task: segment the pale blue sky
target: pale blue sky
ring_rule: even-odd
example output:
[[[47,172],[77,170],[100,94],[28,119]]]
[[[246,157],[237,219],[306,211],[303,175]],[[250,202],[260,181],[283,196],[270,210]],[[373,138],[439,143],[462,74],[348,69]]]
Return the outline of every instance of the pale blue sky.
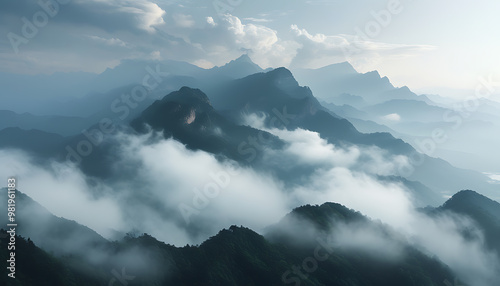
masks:
[[[455,90],[473,90],[478,83],[478,76],[500,78],[500,16],[500,2],[491,0],[474,1],[386,0],[313,0],[305,1],[275,0],[271,2],[262,0],[201,0],[183,1],[153,0],[125,1],[109,0],[73,0],[66,4],[59,4],[58,12],[48,18],[48,24],[40,26],[31,38],[23,37],[23,16],[32,22],[35,14],[43,10],[34,0],[24,1],[1,1],[0,6],[0,34],[4,35],[0,40],[0,71],[18,73],[50,73],[60,71],[81,71],[100,72],[119,63],[121,59],[141,58],[178,59],[204,66],[221,65],[247,51],[252,59],[263,67],[316,67],[346,60],[350,61],[358,71],[365,72],[376,69],[398,86],[406,85],[417,91],[453,95]],[[389,10],[390,5],[399,13],[391,14],[391,21],[376,23],[376,13]],[[224,11],[228,15],[218,15],[213,5],[218,3],[237,3]],[[367,27],[380,29],[365,39],[354,37],[358,30],[366,31]],[[25,39],[15,45],[19,53],[14,53],[11,32]]]

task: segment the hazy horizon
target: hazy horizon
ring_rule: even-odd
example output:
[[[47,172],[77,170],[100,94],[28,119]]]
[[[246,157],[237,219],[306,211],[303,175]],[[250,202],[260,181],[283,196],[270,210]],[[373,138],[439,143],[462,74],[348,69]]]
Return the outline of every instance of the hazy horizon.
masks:
[[[122,285],[249,286],[272,285],[391,286],[395,285],[494,286],[500,279],[500,135],[500,39],[491,33],[500,25],[500,3],[490,0],[467,3],[448,0],[352,0],[256,1],[244,0],[9,0],[0,2],[0,126],[0,223],[0,259],[8,266],[0,268],[0,285]]]
[[[252,1],[189,1],[179,4],[175,1],[61,1],[56,7],[32,1],[3,1],[0,5],[0,33],[5,35],[0,42],[0,71],[8,73],[33,74],[50,74],[56,72],[102,72],[117,65],[124,59],[172,59],[190,62],[202,67],[220,66],[245,52],[258,64],[264,68],[284,66],[288,68],[316,68],[348,60],[360,73],[376,70],[383,76],[388,76],[396,86],[407,86],[419,93],[439,94],[460,99],[467,93],[472,93],[480,83],[478,77],[499,79],[500,57],[497,52],[500,47],[500,41],[490,35],[490,27],[498,26],[500,21],[494,12],[498,10],[500,4],[495,1],[481,1],[473,5],[448,1],[435,2],[431,1],[335,1],[266,2]]]

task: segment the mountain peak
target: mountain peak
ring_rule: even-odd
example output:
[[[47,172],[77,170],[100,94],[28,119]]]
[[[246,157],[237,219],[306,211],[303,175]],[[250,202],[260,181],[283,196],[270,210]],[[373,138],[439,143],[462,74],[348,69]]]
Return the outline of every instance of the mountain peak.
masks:
[[[280,67],[266,73],[267,76],[273,81],[274,85],[280,89],[289,93],[293,93],[295,89],[299,87],[299,84],[293,75],[291,71],[286,68],[282,67]]]
[[[356,74],[358,73],[355,69],[349,62],[346,61],[342,62],[328,65],[317,69],[330,75],[335,75],[352,74]]]
[[[451,201],[461,200],[480,199],[485,199],[489,200],[488,198],[474,191],[470,190],[462,190],[451,197],[447,202],[447,203]]]
[[[328,202],[321,205],[307,205],[296,208],[289,214],[293,216],[298,216],[302,218],[310,221],[316,224],[322,228],[325,228],[329,223],[329,221],[333,218],[339,219],[345,222],[354,221],[361,221],[367,219],[361,214],[340,204]]]
[[[370,75],[375,77],[378,78],[382,78],[380,74],[377,70],[372,70],[374,71],[370,71],[365,73],[366,75]]]
[[[405,92],[411,92],[411,91],[408,86],[403,86],[398,89]]]
[[[246,54],[242,54],[238,59],[232,60],[228,63],[220,67],[212,68],[215,70],[224,75],[229,76],[233,78],[241,78],[253,74],[258,73],[263,71],[263,69],[252,61],[250,57]]]
[[[354,73],[358,73],[357,72],[355,69],[349,62],[345,61],[343,62],[342,62],[335,64],[337,67],[340,67],[347,71],[350,71]]]
[[[211,105],[210,101],[207,95],[199,89],[192,88],[185,86],[180,89],[165,96],[162,100],[163,102],[173,101],[184,104],[195,105]]]
[[[249,54],[243,54],[238,58],[236,59],[231,61],[231,62],[248,63],[255,64],[248,55]]]
[[[143,133],[148,132],[148,126],[155,130],[163,130],[165,137],[172,136],[179,140],[190,140],[187,145],[196,147],[199,142],[193,139],[194,133],[207,132],[213,129],[213,121],[216,120],[217,115],[205,93],[198,89],[190,88],[185,86],[177,91],[172,92],[166,96],[161,100],[156,101],[142,112],[141,115],[130,123],[135,130]]]
[[[266,73],[269,75],[277,77],[293,77],[293,75],[291,71],[284,67],[281,67],[277,68]]]
[[[476,208],[478,207],[484,210],[495,214],[500,216],[500,203],[490,199],[474,191],[470,190],[462,190],[453,196],[447,201],[443,204],[442,208],[447,209],[451,209],[457,211],[461,211],[467,209]]]

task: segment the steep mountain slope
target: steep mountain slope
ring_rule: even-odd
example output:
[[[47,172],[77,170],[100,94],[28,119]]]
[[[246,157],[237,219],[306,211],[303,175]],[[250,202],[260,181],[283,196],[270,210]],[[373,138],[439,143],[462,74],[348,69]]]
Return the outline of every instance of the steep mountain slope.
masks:
[[[229,62],[225,65],[220,67],[215,67],[209,70],[210,72],[218,75],[233,79],[240,78],[263,71],[263,69],[261,68],[251,60],[246,53],[238,58]]]
[[[170,272],[171,278],[166,280],[181,285],[286,285],[299,283],[303,285],[360,285],[438,285],[452,276],[445,266],[417,252],[411,254],[412,258],[405,262],[385,263],[381,260],[358,253],[336,249],[334,254],[330,255],[326,254],[331,249],[321,249],[321,256],[328,256],[327,260],[317,261],[313,271],[306,267],[307,271],[301,268],[304,264],[304,259],[312,259],[318,244],[314,243],[299,246],[275,241],[270,241],[247,228],[233,226],[228,229],[220,231],[217,235],[204,242],[198,247],[188,247],[177,249],[163,245],[148,237],[142,237],[133,243],[141,243],[142,246],[155,245],[160,248],[165,257],[172,257]],[[293,269],[299,269],[303,273],[296,275],[292,273]]]
[[[145,132],[144,124],[148,124],[157,130],[164,130],[164,136],[173,137],[193,149],[200,149],[216,154],[221,154],[241,162],[248,162],[250,158],[242,146],[250,138],[268,137],[272,140],[265,145],[273,148],[281,146],[282,142],[269,134],[252,128],[237,125],[246,123],[242,120],[242,114],[258,113],[267,115],[266,123],[268,127],[286,128],[290,130],[301,128],[317,132],[331,143],[343,146],[358,145],[377,146],[393,154],[404,155],[415,161],[410,168],[399,175],[413,181],[419,181],[432,189],[451,193],[454,189],[472,188],[491,193],[495,186],[486,183],[489,179],[484,175],[454,168],[444,161],[419,154],[408,144],[386,133],[365,134],[358,132],[350,122],[341,118],[321,105],[307,87],[300,87],[288,69],[281,68],[265,73],[258,73],[244,78],[231,81],[214,83],[207,93],[211,102],[194,106],[192,101],[179,101],[182,96],[165,97],[144,110],[143,114],[131,124],[139,132]],[[118,142],[104,142],[98,146],[94,144],[89,156],[71,155],[66,147],[77,148],[80,143],[90,140],[83,133],[64,140],[63,144],[46,144],[56,146],[59,151],[58,158],[63,160],[68,158],[82,161],[82,167],[87,174],[104,177],[110,175],[110,164],[118,157],[112,152]],[[44,145],[26,146],[21,144],[33,144],[34,140],[25,141],[24,137],[18,140],[22,149],[37,148]],[[195,92],[183,87],[179,92],[191,97]],[[137,107],[128,113],[130,119],[141,107]],[[15,146],[18,142],[6,142],[4,146]],[[194,96],[200,102],[206,99],[202,96]],[[120,125],[127,124],[128,120],[115,122]],[[7,137],[3,140],[12,141],[15,136]],[[448,176],[454,180],[442,180],[443,176]],[[92,126],[89,130],[98,127]]]
[[[117,278],[116,273],[122,273],[128,285],[286,285],[299,283],[303,285],[351,285],[356,286],[375,285],[441,285],[442,281],[452,280],[453,275],[447,267],[438,261],[428,257],[413,248],[387,227],[371,221],[362,215],[337,204],[327,203],[320,206],[305,206],[296,209],[275,226],[270,226],[267,236],[262,236],[247,228],[233,226],[220,232],[198,246],[175,247],[161,242],[146,234],[139,237],[127,236],[123,241],[106,244],[106,248],[97,255],[98,259],[90,259],[77,255],[52,257],[36,247],[37,241],[30,242],[18,237],[19,273],[21,285],[36,285],[27,278],[37,277],[42,281],[50,281],[51,285],[107,285]],[[361,245],[350,245],[338,244],[336,238],[342,238],[345,227],[363,231],[367,230],[382,238],[387,247],[381,248],[375,255]],[[400,252],[395,257],[389,248],[398,248]],[[8,254],[3,248],[0,254],[3,260]],[[54,234],[45,239],[58,239]],[[92,253],[92,245],[84,249]],[[309,234],[304,226],[314,230]],[[30,266],[22,267],[28,260]]]
[[[15,236],[16,246],[15,252],[16,264],[15,278],[11,278],[6,275],[10,273],[7,267],[0,267],[0,284],[7,286],[33,286],[46,285],[61,286],[72,285],[76,286],[93,285],[105,285],[106,278],[99,269],[92,267],[92,274],[82,269],[77,270],[69,266],[59,259],[49,254],[35,245],[31,239],[26,239],[21,236]],[[0,243],[2,246],[0,249],[0,259],[3,261],[10,259],[10,251],[5,247],[11,235],[1,228],[0,233]]]
[[[312,206],[308,205],[297,208],[278,223],[270,228],[266,236],[273,242],[280,242],[306,257],[318,252],[318,248],[330,253],[330,257],[325,262],[318,262],[319,266],[318,271],[310,275],[318,278],[320,285],[343,285],[349,281],[355,285],[438,285],[446,280],[447,267],[408,245],[404,238],[386,226],[379,223],[372,222],[361,214],[336,203],[325,203],[320,206]],[[322,264],[338,265],[332,269],[328,266]],[[311,241],[316,249],[307,246]],[[349,277],[352,272],[358,272],[354,277]],[[344,264],[351,267],[343,268]],[[344,260],[347,264],[339,263]],[[369,237],[369,240],[362,239]]]
[[[91,229],[76,222],[55,216],[46,209],[29,197],[21,192],[16,191],[16,221],[19,225],[16,229],[17,234],[35,241],[36,245],[56,255],[76,254],[83,255],[101,246],[107,245],[108,241]],[[5,194],[0,197],[0,212],[7,213],[7,201],[8,197]],[[8,217],[4,216],[2,221],[6,226]],[[6,193],[6,189],[1,189],[2,193]]]
[[[148,126],[155,130],[163,132],[165,138],[172,137],[185,144],[189,148],[202,150],[216,154],[223,154],[230,158],[240,161],[246,158],[240,149],[240,144],[246,141],[250,137],[264,136],[269,139],[267,146],[273,148],[282,146],[282,142],[276,137],[266,132],[245,126],[240,126],[233,123],[222,116],[213,108],[207,96],[201,90],[184,87],[177,91],[166,96],[161,100],[155,102],[142,113],[141,116],[131,122],[131,126],[136,130],[140,132],[148,132]]]
[[[268,115],[267,122],[270,127],[285,127],[292,130],[298,127],[321,133],[323,137],[336,144],[361,144],[374,145],[384,148],[390,149],[395,153],[404,153],[411,150],[411,146],[400,140],[394,139],[389,133],[369,134],[363,134],[357,131],[351,123],[337,116],[321,105],[308,88],[299,86],[297,82],[290,71],[284,68],[278,68],[270,72],[255,74],[209,91],[209,95],[216,109],[228,111],[233,120],[241,120],[241,114],[256,113],[263,113]]]
[[[435,210],[435,213],[441,213],[447,211],[449,211],[467,216],[473,219],[478,225],[480,229],[484,232],[487,245],[492,249],[496,250],[500,258],[500,203],[497,202],[475,192],[470,190],[465,190],[456,194],[441,206]]]
[[[290,71],[284,68],[280,68],[269,72],[255,74],[209,90],[208,94],[215,108],[222,111],[233,120],[242,122],[241,115],[250,113],[267,114],[267,126],[290,129],[301,128],[317,132],[325,139],[334,144],[350,146],[352,144],[373,146],[374,145],[386,150],[392,154],[401,154],[409,157],[412,165],[406,170],[402,170],[400,175],[414,181],[418,181],[435,190],[443,190],[451,194],[455,189],[468,188],[480,188],[489,194],[493,194],[494,186],[488,184],[488,178],[482,174],[471,171],[454,168],[445,161],[427,156],[419,153],[410,145],[388,133],[381,133],[365,134],[358,132],[350,122],[337,116],[325,108],[321,106],[308,88],[299,86]],[[442,180],[443,176],[448,176],[454,180]]]

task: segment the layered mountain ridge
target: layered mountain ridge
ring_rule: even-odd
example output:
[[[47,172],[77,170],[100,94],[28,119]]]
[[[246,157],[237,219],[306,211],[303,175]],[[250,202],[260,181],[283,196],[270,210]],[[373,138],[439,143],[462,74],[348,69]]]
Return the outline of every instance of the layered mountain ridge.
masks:
[[[44,172],[22,174],[36,174],[50,182],[60,179],[57,169],[64,165],[78,184],[78,188],[89,188],[85,198],[94,203],[116,196],[115,206],[127,201],[126,222],[132,225],[131,209],[141,213],[149,207],[160,215],[147,222],[158,229],[174,229],[173,235],[203,237],[203,244],[183,247],[168,245],[147,234],[137,235],[135,228],[122,239],[111,242],[83,224],[54,216],[35,201],[18,191],[20,229],[18,238],[23,259],[35,261],[34,267],[23,267],[19,272],[23,285],[37,285],[28,276],[52,285],[108,285],[121,269],[133,269],[130,285],[442,285],[445,281],[453,281],[463,265],[439,251],[431,252],[420,244],[423,235],[406,231],[413,226],[397,225],[397,229],[368,217],[343,205],[324,201],[353,202],[341,192],[345,187],[354,194],[360,194],[358,207],[373,215],[371,205],[386,204],[393,207],[395,221],[419,223],[408,218],[415,207],[424,207],[419,214],[451,243],[477,243],[474,254],[483,255],[484,250],[489,262],[500,260],[500,204],[488,197],[498,200],[498,185],[482,173],[455,167],[432,152],[423,152],[412,138],[419,130],[424,137],[444,113],[456,118],[464,113],[447,113],[453,110],[416,95],[407,87],[396,88],[377,72],[359,73],[348,62],[332,65],[318,70],[302,70],[292,72],[285,68],[263,70],[245,55],[223,66],[206,70],[184,62],[167,61],[156,67],[156,61],[148,61],[148,68],[160,70],[163,79],[142,101],[130,101],[133,97],[114,97],[124,91],[125,95],[138,86],[137,79],[143,73],[128,69],[141,66],[141,62],[132,60],[106,71],[97,78],[112,85],[113,82],[128,82],[108,93],[96,94],[98,108],[87,97],[67,105],[77,109],[80,103],[87,115],[81,117],[55,116],[55,117],[0,112],[10,121],[0,130],[0,151],[5,158],[28,159],[26,162],[9,161],[18,167],[27,162],[32,169],[45,168]],[[224,209],[219,221],[231,221],[226,217],[246,211],[261,217],[259,207],[273,207],[280,216],[296,207],[279,221],[264,229],[233,226],[215,233],[208,225],[218,216],[209,211]],[[464,128],[484,127],[483,121],[494,126],[495,111],[481,107],[469,122],[463,116]],[[230,160],[245,173],[240,176],[230,177],[221,188],[220,177],[214,181],[212,171],[222,173]],[[496,269],[492,262],[494,273],[482,272],[481,265],[471,270],[472,277],[485,277],[482,286],[497,280]],[[200,218],[195,223],[183,219],[179,210],[183,202]],[[176,157],[175,167],[160,151],[175,149],[188,155]],[[241,195],[240,190],[255,183],[251,195],[240,197],[238,203],[224,198]],[[101,119],[110,119],[114,131],[104,132]],[[112,110],[111,106],[128,108],[124,119],[116,119],[122,114]],[[445,199],[460,189],[480,190],[488,198],[473,191],[459,191],[444,203]],[[130,139],[142,145],[127,149]],[[410,125],[412,134],[398,132]],[[19,149],[28,153],[16,158],[19,153],[10,150]],[[192,165],[186,167],[180,157],[189,160]],[[183,175],[197,184],[185,184]],[[203,172],[210,173],[211,179],[204,181]],[[446,131],[451,122],[438,125]],[[428,137],[417,138],[429,146]],[[126,193],[140,189],[136,197]],[[8,204],[0,199],[0,210]],[[316,257],[318,246],[324,255]],[[176,174],[176,168],[189,171]],[[9,254],[1,250],[2,260]],[[61,273],[46,276],[61,268]],[[231,180],[237,183],[226,189]],[[159,183],[151,179],[156,174]],[[82,127],[84,132],[74,135]]]
[[[36,277],[42,281],[52,276],[54,285],[65,285],[71,281],[80,285],[103,285],[112,279],[112,268],[119,269],[126,267],[130,285],[168,285],[172,284],[197,285],[203,281],[205,285],[265,285],[286,285],[297,282],[306,285],[343,285],[348,282],[352,285],[423,285],[438,285],[444,281],[453,281],[453,275],[447,267],[440,262],[421,253],[410,245],[398,234],[380,223],[374,222],[357,212],[335,203],[326,203],[319,206],[306,205],[295,209],[277,224],[269,227],[264,236],[244,227],[232,226],[221,231],[198,246],[175,247],[161,242],[146,234],[136,237],[130,235],[117,242],[99,242],[107,248],[100,261],[89,261],[83,256],[62,256],[58,254],[47,254],[37,247],[39,238],[33,242],[17,236],[19,252],[25,253],[23,259],[51,261],[51,266],[45,267],[45,276],[35,272],[34,268],[20,268],[18,277]],[[341,227],[345,226],[371,231],[381,236],[392,245],[400,245],[402,251],[396,258],[375,256],[367,249],[360,245],[356,247],[335,243]],[[312,275],[302,276],[292,269],[302,266],[304,260],[314,256],[316,252],[320,257],[314,271],[301,270]],[[135,256],[143,263],[155,265],[150,268],[138,267],[138,262],[127,262],[116,258],[121,257],[133,249],[141,251],[145,256]],[[47,213],[53,221],[53,226],[62,230],[68,227],[67,223]],[[23,237],[32,237],[33,228],[26,228]],[[18,192],[22,202],[29,202],[30,198]],[[313,230],[309,240],[303,236],[308,229]],[[23,278],[23,285],[37,285],[27,279]],[[63,277],[52,272],[62,270],[66,273]],[[84,273],[77,269],[86,264]],[[3,250],[0,254],[4,257],[8,254]],[[44,219],[37,216],[33,222]],[[475,198],[479,198],[477,194],[471,194]],[[63,263],[64,267],[56,268]],[[86,227],[78,226],[81,230]]]

